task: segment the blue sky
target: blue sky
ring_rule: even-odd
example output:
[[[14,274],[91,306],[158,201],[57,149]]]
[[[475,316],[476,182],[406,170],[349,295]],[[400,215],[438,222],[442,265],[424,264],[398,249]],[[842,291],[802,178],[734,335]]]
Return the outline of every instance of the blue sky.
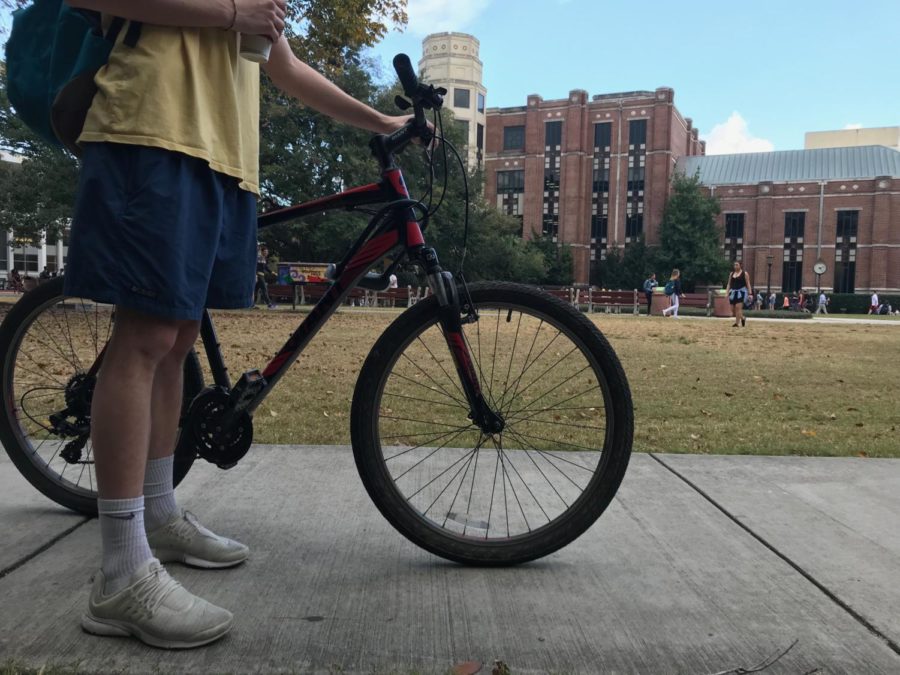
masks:
[[[670,86],[675,89],[677,107],[698,126],[710,152],[802,149],[805,131],[841,129],[853,124],[868,127],[900,125],[900,0],[861,0],[855,3],[832,0],[759,0],[739,3],[727,0],[684,2],[604,0],[409,0],[410,25],[403,34],[393,33],[373,50],[388,75],[393,54],[405,50],[416,64],[421,54],[421,38],[428,33],[450,30],[472,33],[479,39],[489,106],[524,105],[528,93],[540,93],[545,99],[565,97],[571,89],[585,89],[591,94]]]

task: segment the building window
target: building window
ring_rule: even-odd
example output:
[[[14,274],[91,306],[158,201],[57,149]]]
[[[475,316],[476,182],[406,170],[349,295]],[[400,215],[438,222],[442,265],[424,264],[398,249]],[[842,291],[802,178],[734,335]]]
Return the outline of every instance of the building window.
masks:
[[[525,148],[525,126],[508,126],[503,128],[503,150],[520,150]]]
[[[14,267],[20,271],[28,273],[33,272],[38,272],[38,249],[28,246],[13,249]]]
[[[745,214],[741,213],[725,213],[725,238],[723,246],[725,258],[731,262],[738,261],[742,261],[742,257],[744,230],[744,220]]]
[[[522,220],[524,209],[524,170],[514,170],[510,171],[497,171],[497,207],[502,213],[514,216]]]
[[[838,293],[855,293],[855,268],[857,248],[858,221],[859,211],[853,210],[837,211],[835,258],[835,268],[834,291]]]
[[[784,244],[783,251],[783,263],[782,292],[791,293],[802,289],[802,278],[805,212],[785,212]]]
[[[594,142],[592,196],[592,206],[590,256],[591,261],[606,260],[608,237],[609,184],[611,153],[611,122],[594,124]]]
[[[462,88],[454,88],[454,107],[468,109],[470,106],[470,90]]]
[[[643,220],[646,154],[646,120],[634,120],[629,122],[629,140],[628,157],[626,221],[625,244],[632,243],[640,237],[643,231]]]
[[[634,120],[629,122],[629,145],[635,147],[646,146],[647,119],[642,119],[640,120]]]
[[[477,112],[481,113],[485,113],[485,95],[481,93],[477,93]]]
[[[562,133],[562,121],[557,121],[545,123],[544,179],[542,234],[551,238],[554,242],[558,241],[561,151]]]

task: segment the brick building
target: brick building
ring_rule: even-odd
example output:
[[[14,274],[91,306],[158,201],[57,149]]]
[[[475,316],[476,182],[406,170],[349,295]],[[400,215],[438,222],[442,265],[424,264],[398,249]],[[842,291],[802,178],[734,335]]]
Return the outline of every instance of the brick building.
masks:
[[[625,246],[644,233],[648,245],[658,243],[658,229],[677,158],[686,155],[703,155],[706,148],[690,118],[684,118],[674,106],[674,90],[665,87],[650,91],[638,91],[590,96],[583,90],[573,90],[566,99],[546,101],[536,94],[528,97],[526,107],[488,108],[485,156],[485,196],[503,212],[520,217],[525,238],[543,234],[571,246],[576,284],[589,282],[592,262],[604,259],[609,248]]]
[[[724,253],[730,260],[741,260],[757,288],[766,288],[771,264],[771,288],[785,292],[820,287],[837,292],[900,291],[900,152],[881,145],[681,158],[677,167],[689,174],[699,171],[701,182],[721,200],[720,223],[724,231]],[[825,264],[826,272],[817,278],[813,268],[818,261]]]

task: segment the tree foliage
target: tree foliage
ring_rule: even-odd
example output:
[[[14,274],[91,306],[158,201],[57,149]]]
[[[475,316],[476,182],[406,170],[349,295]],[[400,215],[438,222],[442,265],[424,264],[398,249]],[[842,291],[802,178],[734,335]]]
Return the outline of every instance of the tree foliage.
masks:
[[[658,266],[658,250],[647,246],[642,235],[637,241],[625,246],[624,251],[614,248],[608,251],[605,260],[595,262],[591,269],[591,284],[609,289],[641,289],[644,281]]]
[[[671,192],[665,207],[660,228],[660,247],[658,253],[658,263],[666,271],[676,268],[680,269],[685,290],[692,290],[697,284],[712,283],[719,284],[727,275],[729,264],[722,255],[720,244],[722,233],[716,222],[716,216],[721,212],[717,197],[703,194],[698,173],[690,177],[677,172],[673,178]]]

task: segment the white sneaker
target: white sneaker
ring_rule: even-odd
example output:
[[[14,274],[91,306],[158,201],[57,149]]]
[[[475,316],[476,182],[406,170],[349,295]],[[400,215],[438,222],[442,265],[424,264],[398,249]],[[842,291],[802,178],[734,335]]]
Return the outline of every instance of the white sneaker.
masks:
[[[208,569],[232,567],[245,561],[249,556],[249,548],[241,543],[215,534],[201,524],[191,512],[185,510],[182,514],[174,516],[170,521],[147,535],[148,542],[154,555],[162,562],[177,562]]]
[[[150,559],[133,573],[130,585],[116,593],[104,597],[105,578],[101,570],[96,574],[90,596],[88,611],[82,617],[82,627],[86,632],[103,636],[134,636],[150,646],[172,649],[197,647],[214,641],[222,637],[232,628],[233,614],[190,593],[168,574],[158,560]]]

